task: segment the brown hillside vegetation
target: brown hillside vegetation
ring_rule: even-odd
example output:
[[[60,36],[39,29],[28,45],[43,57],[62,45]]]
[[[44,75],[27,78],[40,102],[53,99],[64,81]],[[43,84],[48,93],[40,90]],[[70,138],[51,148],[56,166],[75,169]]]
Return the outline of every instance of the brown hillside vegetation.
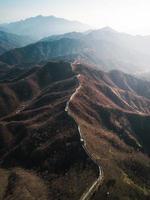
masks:
[[[72,199],[79,199],[84,192],[98,176],[98,168],[87,155],[81,145],[77,126],[73,120],[69,117],[65,111],[66,104],[75,89],[78,85],[78,82],[71,68],[70,64],[66,63],[48,63],[47,65],[41,68],[37,69],[37,71],[22,79],[12,83],[0,85],[3,92],[1,95],[1,107],[4,108],[3,113],[1,113],[0,130],[0,136],[1,146],[0,150],[1,160],[1,173],[0,180],[1,186],[0,195],[0,199],[15,199],[19,200],[34,199],[53,199],[69,200]],[[6,98],[10,103],[6,102]]]
[[[42,67],[38,67],[28,73],[25,73],[13,81],[1,82],[0,87],[0,153],[1,163],[0,176],[0,199],[13,200],[37,199],[42,200],[79,200],[82,195],[93,183],[97,179],[99,174],[98,167],[93,160],[96,161],[104,172],[104,180],[98,189],[91,198],[94,200],[104,199],[119,200],[148,200],[150,197],[150,158],[149,160],[150,149],[149,145],[150,141],[150,82],[141,81],[131,76],[118,71],[113,71],[106,73],[96,69],[91,66],[76,64],[72,65],[65,62],[51,62]],[[80,140],[78,126],[80,127],[81,133],[86,143],[86,147],[91,157],[85,151]],[[65,111],[66,105],[72,95],[80,85],[78,91],[71,99],[69,105],[69,111],[70,115]]]
[[[130,200],[138,199],[143,200],[150,198],[150,161],[149,157],[150,149],[149,145],[150,141],[150,96],[149,91],[150,83],[148,82],[141,81],[129,75],[127,75],[117,71],[113,71],[109,73],[105,73],[87,66],[78,64],[79,65],[74,66],[74,71],[79,74],[80,89],[73,99],[70,103],[70,112],[80,127],[84,139],[85,139],[87,147],[93,157],[99,164],[103,168],[105,180],[93,198],[94,200],[103,199],[123,200],[132,199]]]

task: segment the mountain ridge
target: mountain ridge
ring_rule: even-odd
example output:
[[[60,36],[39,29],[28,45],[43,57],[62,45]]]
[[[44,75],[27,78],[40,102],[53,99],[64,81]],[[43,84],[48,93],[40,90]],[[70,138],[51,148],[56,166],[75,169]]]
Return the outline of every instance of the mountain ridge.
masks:
[[[0,178],[0,183],[4,180],[8,180],[9,185],[13,186],[13,192],[6,190],[7,184],[3,184],[2,190],[7,200],[16,196],[23,200],[29,195],[24,188],[24,184],[29,178],[30,180],[27,187],[33,195],[36,189],[44,200],[51,199],[72,199],[77,200],[83,195],[96,179],[98,180],[99,172],[92,159],[102,167],[104,176],[103,183],[92,194],[93,200],[108,199],[107,192],[109,192],[113,200],[121,199],[122,195],[126,198],[133,200],[146,200],[150,195],[149,190],[150,164],[148,156],[150,152],[149,143],[150,139],[149,134],[150,127],[149,123],[150,117],[150,95],[149,91],[150,83],[136,78],[118,71],[106,72],[99,70],[95,66],[83,64],[78,61],[72,67],[71,63],[61,61],[62,62],[50,62],[45,65],[25,73],[21,77],[16,74],[16,78],[12,81],[5,81],[0,83],[0,107],[1,105],[0,130],[1,146],[0,150],[1,166],[0,171],[2,175]],[[79,132],[78,127],[79,127],[86,145],[87,150],[92,160],[88,156],[83,147],[83,141]],[[67,115],[66,108],[69,100],[69,110],[73,119]],[[14,182],[10,182],[13,171]],[[18,192],[20,182],[22,186],[20,190],[24,192]],[[37,179],[42,187],[36,185]],[[78,91],[74,96],[74,94],[80,84]],[[2,170],[8,170],[8,175]]]
[[[35,62],[36,63],[43,61],[47,61],[55,58],[71,56],[74,60],[80,58],[87,61],[87,63],[95,64],[102,67],[103,70],[109,70],[116,69],[121,70],[125,72],[137,73],[143,70],[148,69],[150,60],[150,50],[149,46],[150,42],[150,38],[127,35],[126,34],[117,32],[108,28],[97,30],[82,33],[78,32],[72,32],[60,35],[56,35],[47,37],[37,42],[32,45],[10,51],[0,56],[0,60],[9,64],[15,64]],[[32,55],[28,52],[32,51]]]
[[[21,20],[19,21],[6,24],[1,24],[0,27],[3,28],[9,32],[10,32],[22,35],[27,35],[32,37],[36,39],[40,39],[47,36],[55,34],[60,34],[73,31],[85,31],[91,28],[87,25],[83,23],[77,21],[69,20],[66,19],[53,16],[44,16],[40,15],[38,16],[37,16],[25,19],[26,20]]]

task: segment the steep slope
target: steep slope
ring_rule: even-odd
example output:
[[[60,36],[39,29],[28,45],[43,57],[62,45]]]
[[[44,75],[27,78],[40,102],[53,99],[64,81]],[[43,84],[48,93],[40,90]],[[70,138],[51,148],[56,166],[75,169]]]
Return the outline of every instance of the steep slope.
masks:
[[[41,39],[41,38],[56,34],[61,34],[74,31],[85,31],[89,29],[91,27],[87,25],[79,22],[77,21],[71,21],[66,19],[60,18],[53,16],[45,16],[39,15],[39,16],[28,18],[24,20],[19,21],[10,23],[8,24],[1,24],[0,27],[8,31],[9,32],[22,35],[27,35],[32,37],[36,39]]]
[[[34,42],[34,40],[28,37],[18,35],[2,31],[0,31],[0,55],[7,51],[11,49],[14,49],[15,48],[24,46]]]
[[[106,73],[84,65],[76,64],[74,67],[74,71],[78,74],[78,78],[80,82],[80,88],[77,93],[71,101],[69,105],[69,110],[71,114],[80,128],[80,130],[82,137],[86,142],[86,147],[97,163],[101,166],[104,171],[104,181],[102,185],[95,194],[92,199],[98,200],[99,199],[112,199],[114,200],[119,199],[123,200],[127,199],[136,200],[134,199],[146,200],[150,198],[150,161],[149,156],[150,150],[149,146],[150,140],[150,127],[149,123],[150,119],[150,102],[149,89],[150,83],[147,81],[147,88],[145,86],[146,82],[134,78],[128,75],[118,72],[118,75],[115,71],[116,76],[114,78],[114,72]],[[143,93],[139,90],[139,86],[145,88]]]
[[[69,63],[48,63],[46,66],[39,68],[35,71],[11,83],[5,83],[0,85],[2,91],[0,104],[3,109],[0,120],[0,139],[1,143],[0,148],[1,165],[0,188],[0,199],[21,199],[19,200],[32,199],[46,200],[55,199],[67,200],[74,199],[79,199],[86,190],[97,178],[99,174],[99,171],[97,166],[86,153],[83,148],[81,143],[77,125],[65,110],[67,102],[78,86],[78,80],[73,72]]]

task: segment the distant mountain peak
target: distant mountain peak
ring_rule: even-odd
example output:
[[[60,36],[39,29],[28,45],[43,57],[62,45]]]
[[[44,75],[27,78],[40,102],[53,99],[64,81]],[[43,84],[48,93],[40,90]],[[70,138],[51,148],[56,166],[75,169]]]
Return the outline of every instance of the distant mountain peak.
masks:
[[[118,32],[114,29],[108,26],[104,27],[103,27],[99,29],[97,29],[91,32],[96,32],[94,33],[98,32],[96,33],[101,32],[107,32],[114,33]]]
[[[108,26],[98,29],[94,30],[91,30],[88,34],[88,35],[93,37],[96,38],[101,37],[103,35],[109,35],[107,34],[112,35],[118,33],[117,31]]]
[[[108,26],[106,26],[102,28],[99,30],[103,31],[114,32],[118,32],[112,28]]]
[[[8,32],[20,35],[26,35],[34,38],[39,40],[40,39],[53,35],[64,34],[64,33],[77,31],[81,32],[86,31],[90,29],[90,26],[86,24],[76,21],[74,21],[58,17],[52,15],[48,16],[38,15],[37,16],[28,18],[26,19],[15,22],[14,22],[7,24],[1,24],[0,27],[2,29],[6,29],[7,31]]]
[[[38,15],[34,17],[41,18],[45,16],[42,15]]]

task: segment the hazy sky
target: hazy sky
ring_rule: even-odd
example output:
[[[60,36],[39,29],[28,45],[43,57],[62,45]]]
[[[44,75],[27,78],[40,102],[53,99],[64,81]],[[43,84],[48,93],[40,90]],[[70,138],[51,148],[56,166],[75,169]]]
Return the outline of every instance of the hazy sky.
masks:
[[[62,17],[73,20],[78,20],[93,26],[93,27],[100,28],[104,26],[110,26],[118,31],[122,31],[134,34],[150,34],[150,0],[0,0],[0,23],[13,21],[41,14],[42,15],[54,15],[60,17]]]

